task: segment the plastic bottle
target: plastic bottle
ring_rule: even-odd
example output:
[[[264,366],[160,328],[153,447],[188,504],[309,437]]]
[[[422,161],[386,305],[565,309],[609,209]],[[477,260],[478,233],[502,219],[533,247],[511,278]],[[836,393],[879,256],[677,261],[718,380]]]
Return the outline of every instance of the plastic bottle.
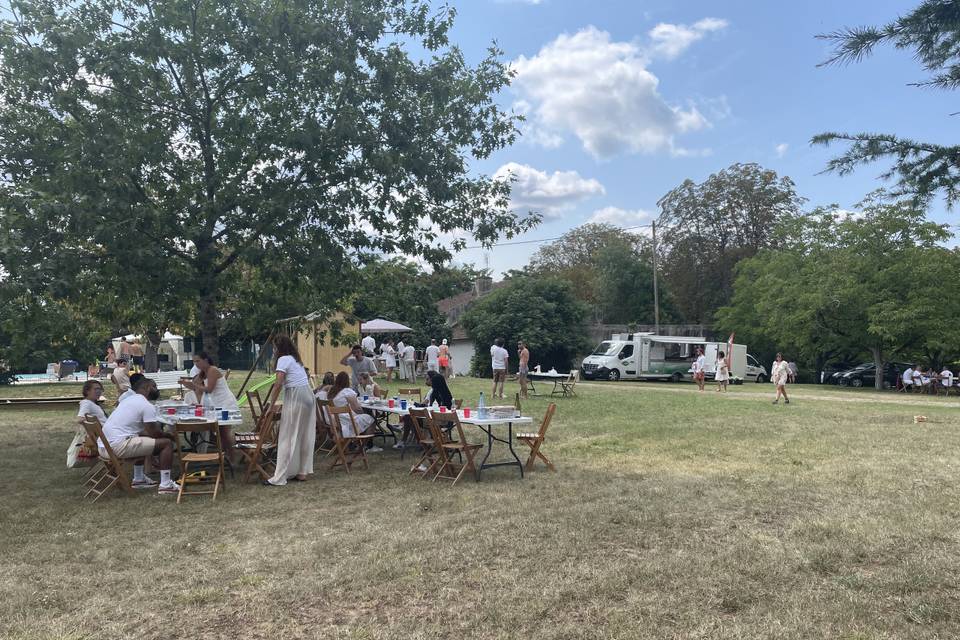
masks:
[[[210,395],[205,393],[202,398],[203,412],[205,417],[208,417],[213,414],[214,410],[213,401]]]
[[[480,392],[479,400],[477,406],[477,412],[478,418],[486,418],[487,414],[484,393]]]

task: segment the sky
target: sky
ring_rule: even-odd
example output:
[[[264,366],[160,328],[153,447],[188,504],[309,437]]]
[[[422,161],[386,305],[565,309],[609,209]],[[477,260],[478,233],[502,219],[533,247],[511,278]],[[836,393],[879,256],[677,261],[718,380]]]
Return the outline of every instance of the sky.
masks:
[[[884,132],[939,143],[956,122],[954,95],[908,86],[927,77],[908,52],[885,47],[858,65],[819,67],[831,48],[815,36],[845,27],[884,24],[916,7],[917,0],[808,0],[804,2],[668,0],[450,0],[458,12],[452,39],[475,64],[494,40],[518,75],[498,101],[527,117],[519,142],[473,165],[473,170],[487,175],[516,177],[511,203],[519,210],[537,209],[544,217],[542,224],[513,241],[552,239],[586,222],[605,222],[625,227],[648,224],[657,214],[657,200],[688,178],[698,182],[734,163],[754,162],[791,178],[809,207],[834,204],[849,210],[883,183],[879,177],[885,165],[867,166],[846,177],[821,173],[828,159],[841,148],[810,147],[809,140],[820,132]],[[454,261],[489,267],[497,274],[526,264],[541,242],[462,251]],[[953,223],[955,215],[938,204],[928,213],[933,220]]]

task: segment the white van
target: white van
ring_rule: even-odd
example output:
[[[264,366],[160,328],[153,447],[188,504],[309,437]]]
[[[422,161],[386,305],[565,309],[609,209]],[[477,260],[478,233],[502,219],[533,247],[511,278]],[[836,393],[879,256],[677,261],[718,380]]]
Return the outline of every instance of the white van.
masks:
[[[610,340],[603,341],[581,364],[581,376],[585,379],[619,380],[624,379],[646,379],[679,381],[690,377],[690,370],[695,359],[697,346],[703,348],[706,362],[705,375],[713,378],[718,352],[727,350],[727,343],[708,341],[701,337],[660,336],[651,333],[635,333],[631,334],[614,334]],[[746,345],[734,344],[731,365],[731,379],[735,381],[752,380],[762,382],[768,379],[766,372],[746,350]]]

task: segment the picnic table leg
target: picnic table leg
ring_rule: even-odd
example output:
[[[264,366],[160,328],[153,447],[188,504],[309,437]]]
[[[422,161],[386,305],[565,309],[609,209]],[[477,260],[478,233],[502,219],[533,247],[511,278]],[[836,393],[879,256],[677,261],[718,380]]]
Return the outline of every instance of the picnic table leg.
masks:
[[[483,469],[487,468],[486,463],[492,451],[494,439],[493,434],[493,425],[487,425],[486,427],[480,426],[481,429],[486,432],[488,439],[487,451],[481,463],[477,474],[479,479]]]
[[[508,422],[508,437],[507,441],[509,450],[511,454],[514,458],[520,471],[521,479],[524,477],[524,472],[523,465],[516,453],[513,447],[513,443],[512,422]]]

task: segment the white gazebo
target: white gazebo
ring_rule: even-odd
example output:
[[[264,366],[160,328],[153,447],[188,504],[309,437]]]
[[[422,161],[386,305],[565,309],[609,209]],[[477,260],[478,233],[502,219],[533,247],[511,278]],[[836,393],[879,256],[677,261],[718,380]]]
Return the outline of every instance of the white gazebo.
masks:
[[[402,324],[383,319],[378,318],[361,323],[361,333],[366,334],[389,333],[400,333],[413,331],[412,329]]]

